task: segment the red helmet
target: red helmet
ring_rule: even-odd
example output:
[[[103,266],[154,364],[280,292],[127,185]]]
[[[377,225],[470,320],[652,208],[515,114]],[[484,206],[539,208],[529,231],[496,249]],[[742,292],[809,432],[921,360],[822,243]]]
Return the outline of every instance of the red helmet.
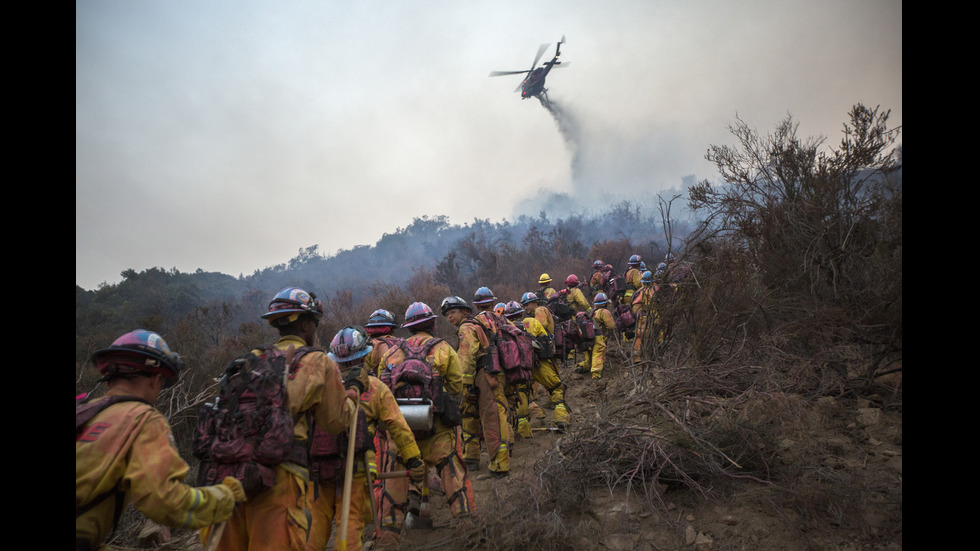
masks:
[[[566,287],[577,287],[579,284],[579,280],[575,274],[571,274],[566,278],[565,283]]]
[[[105,376],[110,376],[120,373],[138,373],[163,374],[166,379],[165,387],[172,386],[178,378],[182,363],[178,354],[172,352],[162,337],[155,332],[139,329],[125,334],[115,340],[108,348],[100,349],[93,353],[92,360],[101,374]]]
[[[421,302],[414,302],[407,308],[405,316],[405,323],[401,326],[404,328],[408,328],[418,326],[435,319],[435,315],[429,306]]]

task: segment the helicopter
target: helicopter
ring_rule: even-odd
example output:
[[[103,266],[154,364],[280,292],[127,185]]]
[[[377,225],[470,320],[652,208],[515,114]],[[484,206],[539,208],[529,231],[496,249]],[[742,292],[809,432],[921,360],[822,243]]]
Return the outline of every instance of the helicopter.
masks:
[[[544,87],[546,77],[552,68],[560,67],[561,62],[558,59],[560,55],[560,47],[565,41],[564,34],[561,39],[557,44],[555,54],[553,59],[544,63],[540,67],[536,66],[550,43],[545,43],[540,46],[531,68],[527,70],[515,71],[491,71],[489,77],[519,74],[528,74],[521,83],[514,91],[520,90],[522,99],[526,99],[537,96],[541,101],[547,101],[547,91]]]

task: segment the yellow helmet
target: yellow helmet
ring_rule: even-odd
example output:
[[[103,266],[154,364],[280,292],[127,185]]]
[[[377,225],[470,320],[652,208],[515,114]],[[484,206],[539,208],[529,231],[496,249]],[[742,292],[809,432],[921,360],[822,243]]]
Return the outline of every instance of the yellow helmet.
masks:
[[[548,283],[552,280],[548,274],[546,273],[542,273],[539,279],[539,284],[543,285]]]

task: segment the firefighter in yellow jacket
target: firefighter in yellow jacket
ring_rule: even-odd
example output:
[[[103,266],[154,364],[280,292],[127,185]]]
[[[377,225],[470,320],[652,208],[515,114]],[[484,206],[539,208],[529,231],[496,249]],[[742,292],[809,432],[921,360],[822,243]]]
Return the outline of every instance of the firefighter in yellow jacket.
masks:
[[[181,361],[157,333],[136,329],[116,339],[110,347],[96,351],[91,358],[109,388],[103,397],[92,399],[80,398],[76,405],[77,424],[80,413],[87,412],[84,424],[76,429],[76,550],[103,550],[105,537],[115,528],[126,503],[132,502],[142,514],[154,521],[175,528],[196,529],[226,520],[231,514],[237,502],[246,501],[246,494],[240,482],[230,476],[214,486],[193,487],[183,483],[190,468],[178,453],[168,420],[153,405],[162,390],[174,384],[179,376]]]
[[[359,396],[359,417],[355,439],[355,456],[345,543],[348,550],[361,551],[365,525],[373,520],[373,492],[368,483],[369,471],[377,476],[377,469],[370,466],[374,464],[374,437],[381,422],[388,437],[395,442],[402,462],[410,472],[413,483],[421,483],[426,470],[416,440],[390,390],[381,380],[369,374],[363,360],[372,350],[369,339],[362,328],[348,326],[338,332],[332,340],[328,356],[338,364],[346,386],[358,388]],[[340,526],[348,439],[352,437],[348,431],[340,435],[330,435],[318,430],[314,434],[311,453],[313,478],[307,492],[308,505],[312,516],[310,533],[306,545],[307,551],[324,551],[335,525]],[[340,549],[340,533],[334,535],[334,549]],[[316,453],[324,450],[331,452],[321,456]]]
[[[558,291],[550,286],[552,279],[548,273],[542,273],[539,278],[539,289],[537,293],[538,296],[545,300],[549,299],[554,294]]]
[[[297,461],[285,461],[275,467],[276,485],[248,498],[248,502],[237,508],[224,529],[217,551],[235,551],[243,549],[261,551],[304,550],[310,526],[307,505],[307,490],[310,480],[309,467]],[[295,422],[294,435],[298,447],[305,447],[312,435],[307,419],[312,418],[315,424],[331,435],[346,431],[356,409],[357,389],[346,390],[338,366],[322,350],[315,350],[303,355],[286,382],[287,404]],[[322,304],[313,294],[295,287],[281,289],[270,302],[267,312],[262,315],[281,335],[273,345],[281,350],[315,344],[317,326],[323,314]],[[211,532],[209,527],[201,530],[202,541],[207,542]]]
[[[505,386],[505,394],[513,414],[512,430],[517,435],[523,438],[533,438],[533,434],[530,419],[530,405],[532,397],[532,386],[533,378],[524,381],[508,382]],[[511,301],[505,304],[504,317],[507,322],[525,332],[527,331],[522,321],[524,314],[523,308],[517,301]]]
[[[570,274],[565,281],[566,288],[562,291],[565,295],[565,299],[568,305],[576,312],[585,312],[589,310],[589,304],[580,287],[580,282],[578,278],[575,274]]]
[[[539,305],[539,300],[535,294],[528,292],[523,295],[521,300],[525,315],[522,321],[525,328],[534,338],[539,340],[540,347],[546,351],[537,350],[533,372],[534,380],[547,391],[554,409],[553,424],[555,428],[562,430],[566,428],[568,420],[568,411],[564,398],[564,386],[558,371],[556,353],[554,347],[554,320],[550,311],[545,307]]]
[[[394,330],[397,326],[394,316],[389,310],[378,309],[371,314],[368,321],[364,326],[365,331],[370,338],[371,352],[364,359],[364,364],[370,375],[378,376],[380,372],[379,366],[382,358],[390,347],[398,339],[394,335]]]
[[[492,477],[503,477],[509,475],[510,461],[509,443],[513,441],[509,423],[509,409],[505,394],[505,376],[498,366],[493,366],[490,351],[490,335],[496,328],[492,317],[482,313],[490,309],[495,298],[489,288],[481,287],[476,293],[474,303],[481,307],[480,320],[472,314],[473,310],[463,299],[457,296],[446,297],[441,304],[442,314],[457,328],[458,340],[457,350],[462,368],[464,386],[466,390],[462,410],[463,455],[469,471],[479,471],[481,456],[481,436],[490,459],[488,469]]]
[[[609,301],[605,293],[599,293],[595,298],[592,318],[596,331],[595,341],[591,350],[585,353],[591,360],[591,373],[592,379],[601,379],[606,353],[608,340],[616,330],[616,325],[611,313],[608,309]]]
[[[422,434],[416,433],[416,438],[426,469],[434,468],[440,479],[442,488],[453,518],[466,518],[476,512],[475,496],[462,455],[462,444],[456,428],[461,422],[460,406],[464,393],[464,376],[459,356],[448,341],[442,340],[431,345],[425,361],[433,367],[433,374],[442,378],[446,413],[435,416],[432,430]],[[416,483],[410,488],[406,478],[385,479],[381,496],[381,534],[374,549],[397,549],[400,542],[400,533],[404,525],[406,510],[416,516],[420,514],[421,490]],[[436,316],[426,303],[414,302],[407,309],[402,327],[412,332],[407,342],[423,346],[432,341]],[[383,370],[389,371],[405,359],[405,351],[399,347],[392,347],[382,360]],[[383,462],[383,471],[405,470],[397,458],[402,455],[396,439],[396,449],[389,449]]]

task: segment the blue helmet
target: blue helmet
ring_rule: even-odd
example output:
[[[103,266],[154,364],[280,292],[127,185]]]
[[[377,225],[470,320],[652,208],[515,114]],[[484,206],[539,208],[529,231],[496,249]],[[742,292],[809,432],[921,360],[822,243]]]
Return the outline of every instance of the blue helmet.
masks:
[[[365,327],[389,327],[393,328],[397,327],[394,315],[389,311],[382,309],[378,309],[371,314]]]
[[[522,295],[520,303],[524,305],[535,302],[539,300],[536,294],[532,292],[527,292]]]
[[[336,334],[332,340],[329,351],[327,355],[336,362],[348,362],[362,358],[371,352],[372,348],[368,337],[361,327],[347,326]]]
[[[269,304],[267,312],[260,317],[269,320],[270,324],[278,326],[294,322],[301,314],[308,313],[318,320],[323,316],[322,304],[315,295],[297,287],[286,287],[277,293]]]
[[[599,306],[607,304],[609,300],[606,294],[602,292],[600,292],[595,295],[594,300],[594,305]]]

